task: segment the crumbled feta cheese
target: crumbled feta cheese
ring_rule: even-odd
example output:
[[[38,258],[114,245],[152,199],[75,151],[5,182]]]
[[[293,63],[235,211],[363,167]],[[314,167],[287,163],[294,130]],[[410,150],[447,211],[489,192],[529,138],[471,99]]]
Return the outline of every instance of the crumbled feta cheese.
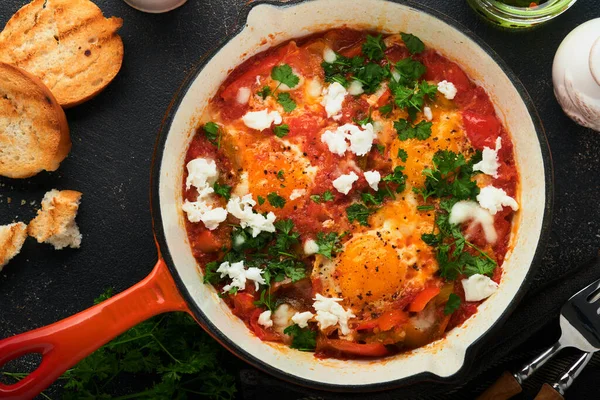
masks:
[[[243,171],[239,176],[239,182],[233,189],[232,194],[241,197],[249,193],[249,184],[248,173],[247,171]]]
[[[322,104],[325,108],[328,117],[338,120],[341,116],[342,104],[347,93],[346,89],[339,82],[335,82],[330,84],[327,88],[323,89],[323,96]]]
[[[321,141],[327,144],[329,150],[333,153],[339,155],[343,155],[349,147],[352,152],[359,156],[364,156],[369,152],[372,146],[375,135],[372,124],[368,123],[361,128],[352,124],[346,124],[339,127],[334,131],[326,130],[321,136]],[[350,141],[350,146],[346,143],[346,139]]]
[[[327,47],[326,47],[323,52],[323,57],[324,61],[328,63],[332,63],[336,61],[337,57],[337,56],[333,50],[331,48]]]
[[[247,87],[242,87],[238,89],[238,92],[236,98],[237,102],[241,104],[247,104],[250,98],[251,94],[251,90]]]
[[[464,279],[461,281],[465,294],[465,301],[480,301],[489,297],[497,290],[499,285],[487,276],[479,274],[471,275],[468,279]]]
[[[260,314],[258,320],[258,324],[264,326],[264,327],[269,328],[273,326],[273,322],[271,318],[271,312],[270,310],[266,310]]]
[[[338,298],[327,298],[317,293],[314,299],[313,308],[317,311],[315,319],[319,324],[320,329],[325,329],[331,326],[338,324],[343,335],[347,335],[350,331],[348,324],[348,320],[356,316],[349,310],[345,310],[339,303],[344,299]]]
[[[314,317],[314,313],[308,311],[300,313],[295,313],[291,320],[301,328],[306,328],[308,325],[308,321]]]
[[[381,179],[381,174],[377,171],[364,171],[364,176],[366,180],[369,185],[373,190],[378,191],[378,185]]]
[[[516,212],[519,208],[517,202],[502,189],[490,185],[481,189],[476,198],[482,208],[486,209],[493,215],[502,210],[504,206],[511,207]]]
[[[309,96],[313,98],[318,98],[321,94],[323,89],[321,83],[318,79],[314,78],[314,79],[309,80],[306,86],[306,90]]]
[[[354,80],[350,85],[348,89],[348,93],[351,95],[356,96],[361,94],[364,93],[363,86],[361,82],[356,80]]]
[[[273,124],[280,124],[282,121],[282,117],[278,111],[270,111],[264,108],[264,110],[252,112],[247,112],[242,118],[242,120],[247,127],[257,130],[261,131],[268,128]]]
[[[342,175],[335,179],[332,183],[335,189],[339,192],[347,195],[351,189],[354,182],[355,182],[359,179],[355,172],[351,172],[348,174]]]
[[[445,99],[453,100],[457,93],[457,90],[454,84],[445,80],[442,81],[437,84],[438,88],[438,91],[443,94],[447,98]]]
[[[227,211],[232,215],[240,220],[240,226],[243,228],[250,227],[252,231],[252,236],[255,237],[262,231],[271,232],[275,232],[275,225],[274,227],[275,215],[271,212],[269,212],[266,217],[261,214],[255,213],[252,208],[256,203],[250,194],[248,194],[241,197],[235,196],[230,199],[227,205]]]
[[[227,211],[221,207],[213,208],[203,199],[194,202],[190,202],[187,200],[183,203],[182,209],[187,215],[188,220],[193,223],[203,222],[206,228],[210,230],[213,230],[217,228],[221,222],[225,221],[227,217]]]
[[[481,225],[487,242],[490,243],[495,243],[497,239],[497,233],[494,226],[494,219],[492,215],[473,201],[459,201],[452,207],[449,218],[449,222],[452,224],[460,224],[468,221],[472,221]]]
[[[330,152],[341,156],[347,151],[348,145],[346,141],[346,135],[344,131],[339,128],[334,131],[326,130],[321,136],[321,141],[327,145]]]
[[[310,255],[315,254],[319,251],[319,247],[315,240],[309,239],[304,244],[304,252],[306,255]]]
[[[375,135],[373,129],[373,125],[370,123],[362,126],[362,130],[354,126],[354,128],[350,130],[350,134],[349,138],[350,142],[350,150],[358,156],[363,156],[367,154],[371,149]]]
[[[427,121],[431,121],[433,118],[433,116],[431,108],[426,106],[425,108],[424,106],[423,112],[424,116]]]
[[[198,195],[195,202],[191,202],[186,200],[182,206],[182,210],[186,212],[188,220],[193,223],[203,222],[206,228],[210,230],[216,229],[221,222],[225,221],[227,214],[226,210],[222,208],[213,208],[212,204],[213,202],[211,196],[214,191],[212,186],[218,177],[218,172],[214,161],[202,158],[198,158],[191,161],[187,164],[188,176],[186,180],[186,188],[188,189],[192,186],[197,187]]]
[[[187,167],[188,175],[186,181],[186,188],[189,189],[193,186],[201,190],[207,184],[211,186],[215,183],[218,177],[218,173],[215,161],[213,160],[202,158],[197,158],[188,162]]]
[[[294,189],[290,195],[289,198],[290,200],[294,200],[303,196],[306,194],[306,189]]]
[[[479,162],[473,165],[473,171],[480,171],[495,178],[498,178],[498,169],[500,165],[498,159],[498,151],[502,148],[501,141],[501,137],[499,136],[496,141],[496,146],[494,150],[486,146],[482,152],[482,160]]]
[[[298,311],[286,303],[283,303],[276,308],[272,316],[273,324],[273,330],[283,335],[286,328],[292,324],[291,317]]]
[[[220,277],[223,278],[226,276],[232,280],[231,283],[223,287],[223,293],[227,292],[235,287],[239,290],[244,290],[246,286],[246,281],[250,280],[254,282],[256,291],[259,289],[259,284],[266,284],[266,282],[262,276],[263,270],[255,267],[244,269],[244,264],[243,260],[235,263],[222,262],[215,272],[220,273]]]

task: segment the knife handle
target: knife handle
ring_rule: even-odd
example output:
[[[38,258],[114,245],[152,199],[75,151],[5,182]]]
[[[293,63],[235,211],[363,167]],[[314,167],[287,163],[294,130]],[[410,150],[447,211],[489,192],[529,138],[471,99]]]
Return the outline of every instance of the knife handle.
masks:
[[[510,398],[518,394],[522,391],[522,387],[517,380],[512,374],[508,372],[504,372],[497,381],[478,397],[477,396],[477,400],[505,400]]]
[[[534,399],[535,400],[564,400],[564,397],[556,390],[550,385],[548,383],[544,383],[541,390],[538,393]]]

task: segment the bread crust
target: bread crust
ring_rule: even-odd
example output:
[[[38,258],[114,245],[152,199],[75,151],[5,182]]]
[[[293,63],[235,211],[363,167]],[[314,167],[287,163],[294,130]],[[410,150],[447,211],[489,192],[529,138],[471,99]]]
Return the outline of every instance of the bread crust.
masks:
[[[0,226],[0,272],[6,264],[15,256],[19,253],[27,236],[27,225],[21,222]]]
[[[102,91],[115,77],[121,68],[124,50],[122,39],[115,33],[122,25],[122,19],[113,17],[105,19],[101,10],[89,0],[33,0],[14,14],[0,34],[0,61],[12,64],[24,69],[41,79],[53,93],[62,107],[67,108],[75,106],[92,98]]]
[[[39,79],[23,70],[14,66],[0,62],[0,113],[4,122],[0,122],[0,157],[0,175],[12,178],[25,178],[35,175],[43,170],[52,171],[56,170],[67,155],[71,148],[71,143],[69,129],[65,113],[51,92]]]

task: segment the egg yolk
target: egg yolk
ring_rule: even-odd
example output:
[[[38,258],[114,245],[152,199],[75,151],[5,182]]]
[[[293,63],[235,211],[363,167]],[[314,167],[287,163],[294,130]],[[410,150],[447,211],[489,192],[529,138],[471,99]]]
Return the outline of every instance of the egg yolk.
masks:
[[[394,294],[398,293],[405,283],[406,265],[400,262],[400,257],[395,249],[396,245],[391,241],[385,239],[379,234],[365,234],[353,238],[347,243],[343,252],[338,256],[336,268],[334,275],[342,295],[352,307],[361,308],[370,303],[382,300],[389,301],[393,299]]]

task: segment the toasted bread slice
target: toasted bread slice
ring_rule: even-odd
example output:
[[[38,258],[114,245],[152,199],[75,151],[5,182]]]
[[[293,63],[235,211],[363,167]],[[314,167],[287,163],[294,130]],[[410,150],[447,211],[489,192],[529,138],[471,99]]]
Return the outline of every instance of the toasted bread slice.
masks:
[[[27,225],[21,222],[0,226],[0,272],[6,264],[15,256],[19,253],[27,236]]]
[[[47,243],[51,244],[58,250],[66,247],[79,248],[82,238],[78,227],[75,221],[79,206],[82,193],[69,190],[59,191],[55,189],[46,193],[42,201],[42,209],[38,211],[37,216],[29,223],[28,230],[28,234],[36,239],[40,243]]]
[[[123,42],[116,32],[122,25],[122,19],[113,17],[106,19],[99,8],[89,0],[34,0],[15,13],[0,34],[0,61],[12,64],[22,68],[41,79],[56,97],[60,105],[66,108],[74,106],[92,98],[105,88],[117,74],[121,67],[123,55]]]
[[[43,170],[54,171],[70,151],[71,144],[67,122],[64,112],[52,94],[43,84],[40,80],[18,68],[4,63],[0,63],[0,175],[12,178],[24,178],[32,176]]]

